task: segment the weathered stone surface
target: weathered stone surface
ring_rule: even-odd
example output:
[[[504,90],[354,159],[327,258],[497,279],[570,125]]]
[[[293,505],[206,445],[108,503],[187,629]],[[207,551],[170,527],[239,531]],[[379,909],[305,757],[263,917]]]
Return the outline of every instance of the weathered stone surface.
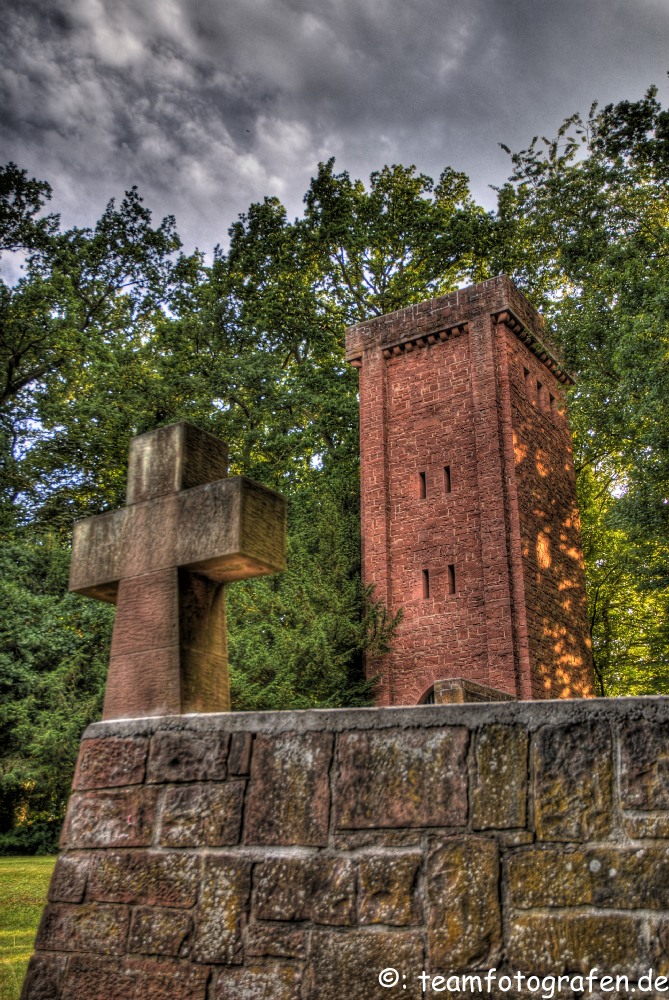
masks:
[[[491,964],[501,944],[501,919],[498,889],[499,873],[498,850],[493,840],[470,836],[444,841],[433,839],[427,867],[428,933],[428,948],[432,964],[439,969],[480,968]]]
[[[559,974],[570,971],[586,973],[591,969],[597,968],[611,974],[627,974],[631,977],[644,973],[651,964],[650,959],[649,938],[645,931],[643,918],[613,914],[579,913],[563,913],[554,915],[525,914],[517,915],[510,921],[507,958],[512,968],[531,970],[536,974]]]
[[[139,907],[133,911],[128,941],[128,952],[169,957],[184,957],[188,955],[193,926],[193,918],[189,911],[175,908]]]
[[[236,732],[231,735],[228,757],[228,770],[229,774],[239,776],[247,776],[250,771],[253,737],[250,732]]]
[[[316,923],[344,926],[355,924],[355,868],[350,860],[318,857],[310,859],[300,858],[282,858],[266,861],[257,867],[255,876],[254,911],[258,920],[291,921],[311,920]]]
[[[78,849],[91,848],[138,847],[150,846],[154,833],[158,790],[144,786],[138,786],[114,791],[90,791],[71,795],[61,839],[61,848]]]
[[[669,839],[669,813],[661,814],[651,814],[633,815],[625,813],[623,817],[623,827],[627,836],[634,840],[647,838],[652,839]]]
[[[647,720],[622,722],[620,731],[621,753],[621,798],[624,807],[640,810],[669,810],[669,723],[654,723]]]
[[[345,934],[320,931],[313,932],[303,991],[303,1000],[388,1000],[389,996],[401,995],[404,1000],[418,1000],[422,995],[419,980],[415,977],[423,967],[423,942],[420,934],[406,931],[354,931]],[[382,986],[378,978],[383,969],[398,969],[399,983],[394,991]]]
[[[306,954],[306,936],[304,931],[289,925],[277,923],[263,923],[255,922],[247,927],[246,938],[245,955],[253,957],[304,958]]]
[[[285,565],[285,500],[278,494],[239,475],[95,516],[74,524],[70,591],[113,602],[118,582],[175,567],[182,567],[220,583],[281,571]]]
[[[53,954],[36,954],[31,957],[21,993],[21,1000],[59,1000],[68,956]]]
[[[147,783],[169,783],[207,781],[223,781],[226,777],[226,766],[229,737],[227,733],[215,734],[180,731],[160,730],[152,737],[147,777]]]
[[[407,848],[420,846],[423,834],[420,830],[413,829],[405,830],[388,828],[378,830],[374,829],[335,831],[332,837],[332,845],[335,850],[355,850],[361,848]]]
[[[359,920],[361,924],[380,924],[402,926],[416,924],[420,922],[422,916],[416,890],[416,883],[422,860],[422,855],[416,852],[399,854],[387,852],[382,854],[364,857],[359,860]]]
[[[129,449],[126,503],[130,505],[198,486],[227,477],[228,447],[226,443],[186,422],[178,422],[132,438]]]
[[[110,788],[115,786],[140,784],[144,781],[148,751],[148,739],[134,737],[132,738],[120,738],[83,740],[78,758],[73,787],[78,790],[97,788]]]
[[[206,1000],[207,986],[211,970],[185,963],[165,961],[157,962],[151,958],[126,958],[122,963],[89,956],[75,956],[70,959],[62,991],[62,1000]]]
[[[652,964],[658,975],[669,976],[669,918],[665,915],[653,929],[653,960]]]
[[[251,865],[233,855],[216,855],[205,858],[192,954],[195,961],[205,963],[240,964],[242,960],[242,934],[247,914],[251,885]]]
[[[221,969],[215,975],[210,995],[212,1000],[300,1000],[300,976],[298,970],[287,964],[271,964],[234,968]]]
[[[88,899],[97,901],[140,904],[156,906],[192,907],[197,900],[200,871],[200,860],[196,855],[174,852],[151,852],[139,851],[113,852],[109,851],[96,855],[92,860],[89,880]]]
[[[168,788],[165,795],[161,823],[160,843],[166,847],[230,846],[239,843],[242,815],[242,809],[245,786],[244,782],[236,781],[227,783],[184,785]]]
[[[613,780],[612,744],[608,725],[595,720],[573,725],[546,727],[535,734],[533,741],[535,788],[535,821],[537,838],[544,841],[581,841],[606,838],[612,830]]]
[[[524,727],[516,726],[492,725],[483,728],[477,733],[475,751],[475,777],[471,801],[473,829],[508,829],[525,826],[526,819],[528,746],[528,734]]]
[[[323,846],[327,843],[330,806],[329,769],[333,746],[333,734],[328,732],[312,732],[302,734],[288,733],[275,736],[258,735],[254,743],[250,785],[247,795],[244,841],[248,844]]]
[[[129,924],[129,912],[126,906],[97,906],[89,904],[78,905],[66,904],[48,904],[43,913],[36,940],[36,947],[46,951],[68,952],[74,951],[108,955],[122,954],[125,950]]]
[[[642,849],[588,848],[567,853],[562,849],[531,850],[512,855],[508,863],[509,900],[512,906],[521,909],[537,907],[572,907],[584,905],[616,909],[669,909],[669,847],[650,846]]]
[[[339,740],[337,756],[338,770],[335,797],[336,825],[340,828],[463,826],[467,818],[467,782],[466,759],[469,735],[465,727],[450,727],[442,730],[421,730],[343,733]]]
[[[60,855],[56,863],[49,887],[48,897],[50,902],[61,902],[78,903],[83,900],[88,877],[90,856],[86,854],[66,854]]]

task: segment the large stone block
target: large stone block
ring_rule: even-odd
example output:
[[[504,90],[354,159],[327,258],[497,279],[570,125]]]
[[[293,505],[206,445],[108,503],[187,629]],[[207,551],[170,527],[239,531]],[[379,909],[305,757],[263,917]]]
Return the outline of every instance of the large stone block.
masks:
[[[59,1000],[67,963],[67,956],[62,954],[41,954],[37,953],[31,957],[21,993],[21,1000]]]
[[[195,855],[186,853],[137,851],[117,852],[110,851],[97,854],[92,858],[88,892],[88,898],[93,901],[138,904],[153,906],[191,907],[197,902],[200,872],[200,859]]]
[[[128,952],[166,957],[186,957],[190,949],[190,940],[193,929],[193,918],[190,911],[176,908],[152,907],[136,907],[133,911],[128,940]]]
[[[611,833],[613,824],[613,767],[611,734],[608,723],[588,720],[575,724],[543,728],[534,735],[533,749],[535,784],[535,821],[537,838],[544,841],[580,841],[604,839]]]
[[[493,964],[502,941],[502,933],[499,891],[499,872],[498,849],[494,841],[478,837],[470,836],[443,841],[433,837],[427,869],[428,929],[428,951],[432,967],[453,971],[483,967]]]
[[[82,740],[73,786],[77,790],[81,790],[140,784],[144,781],[148,751],[148,739],[139,737],[115,738]]]
[[[242,476],[221,480],[76,522],[73,533],[73,554],[70,571],[70,590],[88,596],[114,601],[118,581],[175,567],[183,567],[220,582],[283,571],[285,564],[285,500],[278,494]]]
[[[444,729],[435,729],[345,733],[340,736],[337,757],[338,770],[336,784],[335,815],[338,828],[409,827],[463,826],[467,819],[467,776],[466,759],[469,735],[465,727],[451,727]]]
[[[71,795],[61,839],[61,847],[71,849],[147,847],[151,844],[155,826],[158,789],[137,786],[111,791],[90,791]]]
[[[310,858],[279,858],[266,861],[256,868],[254,900],[254,912],[257,919],[273,921],[301,921],[310,920],[316,923],[342,926],[355,924],[355,901],[356,869],[350,860],[318,857]]]
[[[364,924],[379,924],[401,926],[420,924],[421,910],[416,885],[423,857],[419,852],[403,853],[386,851],[382,854],[364,856],[359,861],[359,923]]]
[[[273,964],[221,969],[215,973],[212,988],[210,992],[211,1000],[300,1000],[300,976],[298,970],[285,964]]]
[[[206,1000],[207,988],[210,973],[210,969],[177,962],[157,962],[151,958],[126,958],[123,962],[106,960],[92,956],[71,956],[62,990],[62,1000]]]
[[[233,855],[213,855],[205,858],[192,954],[195,961],[201,963],[240,964],[242,960],[242,934],[247,914],[251,887],[251,865]]]
[[[250,771],[251,757],[253,741],[253,735],[249,732],[236,732],[231,735],[228,756],[228,774],[238,776],[247,776]]]
[[[152,738],[149,758],[147,779],[148,783],[166,783],[208,781],[223,781],[226,777],[226,765],[229,737],[227,733],[202,733],[183,731],[159,730]]]
[[[46,951],[67,952],[88,952],[105,955],[118,955],[125,952],[129,923],[129,912],[126,906],[99,906],[91,904],[76,905],[70,904],[48,904],[43,913],[36,940],[36,948]]]
[[[423,967],[423,944],[421,935],[413,932],[372,930],[368,931],[352,931],[346,934],[319,931],[313,932],[302,1000],[383,1000],[398,994],[404,1000],[418,1000],[422,995],[418,975]],[[393,989],[379,984],[379,974],[388,969],[386,983],[393,978],[392,970],[397,970],[397,986]]]
[[[620,733],[621,745],[621,796],[623,805],[627,808],[642,810],[669,810],[669,722],[659,723],[644,720],[623,722]]]
[[[179,848],[208,846],[215,847],[235,845],[239,842],[245,784],[239,781],[211,784],[179,785],[167,789],[162,810],[160,844],[166,847]]]
[[[79,903],[83,901],[87,882],[89,869],[90,855],[83,853],[70,854],[66,853],[60,855],[56,863],[50,883],[48,897],[50,902],[60,902]]]
[[[328,732],[310,732],[302,734],[258,735],[254,743],[250,785],[247,795],[244,841],[248,844],[322,846],[327,844],[330,807],[329,770],[333,745],[333,734]]]
[[[510,856],[508,864],[509,901],[513,907],[524,909],[536,907],[574,907],[588,905],[597,907],[627,910],[663,910],[669,908],[669,848],[652,845],[645,848],[621,848],[590,847],[567,853],[562,849],[529,850]]]
[[[652,964],[650,939],[644,918],[616,914],[576,913],[565,912],[560,914],[518,914],[510,921],[507,948],[507,958],[512,968],[553,975],[571,972],[585,973],[596,968],[610,974],[624,974],[635,977],[646,972]]]
[[[524,827],[526,822],[526,809],[528,786],[527,770],[528,760],[528,734],[524,727],[497,724],[484,727],[477,733],[475,749],[475,775],[471,804],[473,829],[506,829]]]

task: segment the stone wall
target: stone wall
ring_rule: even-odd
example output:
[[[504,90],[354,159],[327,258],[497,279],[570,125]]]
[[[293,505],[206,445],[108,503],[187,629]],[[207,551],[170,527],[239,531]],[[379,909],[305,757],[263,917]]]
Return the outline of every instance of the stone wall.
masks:
[[[634,978],[648,971],[669,974],[669,698],[415,707],[402,709],[185,716],[95,724],[84,736],[57,864],[23,995],[24,1000],[364,1000],[454,995],[429,977],[466,971],[555,975],[597,969]],[[384,988],[377,980],[381,969],[397,969],[398,985]]]

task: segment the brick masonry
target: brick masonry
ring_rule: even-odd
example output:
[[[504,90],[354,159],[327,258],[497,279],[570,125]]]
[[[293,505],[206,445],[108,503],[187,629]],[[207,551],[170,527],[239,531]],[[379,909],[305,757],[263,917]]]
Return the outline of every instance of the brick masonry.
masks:
[[[570,430],[565,413],[564,386],[571,381],[551,347],[542,319],[505,275],[352,327],[347,332],[347,359],[360,370],[360,404],[363,578],[392,611],[404,610],[391,653],[367,663],[368,675],[380,677],[377,700],[380,705],[417,704],[438,680],[460,676],[523,699],[585,696],[594,690]]]
[[[545,975],[586,972],[592,967],[614,975],[669,974],[669,698],[430,706],[392,709],[185,716],[98,723],[84,735],[57,863],[22,996],[24,1000],[371,1000],[424,997],[418,975],[424,970],[432,976],[488,971]],[[378,973],[389,966],[405,976],[394,989],[379,986]],[[458,996],[442,984],[428,996]]]

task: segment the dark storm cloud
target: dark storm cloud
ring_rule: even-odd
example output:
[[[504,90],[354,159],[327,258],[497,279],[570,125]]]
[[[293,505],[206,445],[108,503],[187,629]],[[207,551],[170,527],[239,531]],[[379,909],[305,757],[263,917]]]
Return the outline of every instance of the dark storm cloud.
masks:
[[[187,244],[210,249],[249,201],[276,193],[294,215],[318,161],[336,155],[338,167],[364,177],[387,162],[413,163],[436,177],[447,163],[469,173],[477,196],[486,197],[486,184],[503,182],[509,165],[497,142],[523,147],[537,131],[550,133],[573,110],[586,110],[593,97],[605,101],[639,97],[650,82],[663,83],[669,8],[663,0],[564,0],[560,3],[525,0],[152,0],[25,0],[5,5],[0,54],[1,140],[4,160],[13,159],[54,185],[54,207],[62,211],[65,224],[88,224],[99,215],[108,197],[136,183],[157,216],[173,211]]]

